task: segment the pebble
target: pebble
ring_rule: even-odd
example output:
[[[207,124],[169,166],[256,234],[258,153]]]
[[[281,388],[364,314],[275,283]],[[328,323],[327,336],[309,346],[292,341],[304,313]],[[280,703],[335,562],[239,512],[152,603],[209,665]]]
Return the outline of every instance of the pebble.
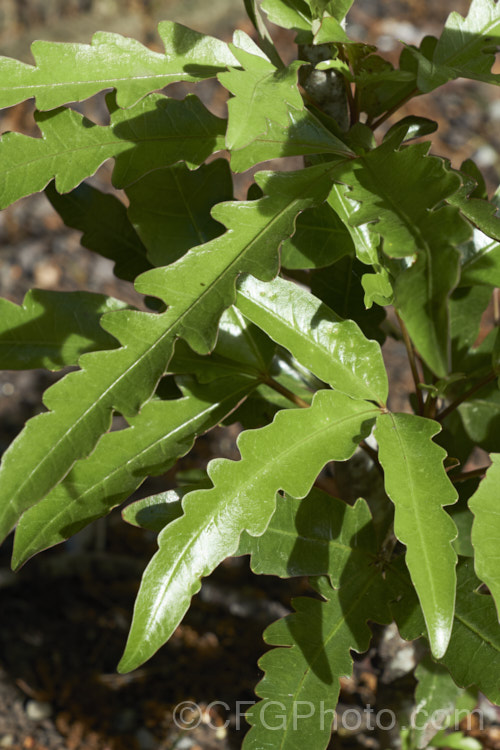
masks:
[[[14,745],[15,739],[14,735],[10,734],[4,734],[0,739],[0,747],[5,748],[10,747]]]
[[[34,721],[41,721],[48,718],[52,715],[52,707],[49,703],[35,700],[29,700],[26,704],[25,708],[25,712],[28,717],[29,718]]]

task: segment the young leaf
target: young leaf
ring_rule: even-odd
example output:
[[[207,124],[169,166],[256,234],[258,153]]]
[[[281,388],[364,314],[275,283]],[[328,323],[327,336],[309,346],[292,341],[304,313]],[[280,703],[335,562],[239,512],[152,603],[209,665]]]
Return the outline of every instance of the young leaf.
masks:
[[[450,543],[456,537],[456,528],[452,520],[441,506],[456,502],[457,494],[446,474],[443,465],[445,451],[430,440],[439,430],[439,425],[433,421],[407,414],[383,414],[378,418],[375,435],[379,445],[379,458],[384,469],[386,491],[395,506],[395,534],[407,547],[406,561],[423,610],[433,654],[437,658],[442,657],[448,646],[453,620],[456,580],[455,573],[456,555]]]
[[[268,118],[285,128],[289,122],[289,107],[299,111],[305,107],[297,85],[298,68],[302,65],[302,61],[295,61],[285,68],[276,68],[257,48],[257,54],[252,54],[233,43],[230,48],[244,70],[233,69],[229,72],[218,74],[218,81],[233,94],[228,103],[229,116],[226,137],[226,147],[230,150],[242,148],[267,131]]]
[[[74,190],[64,195],[60,195],[51,183],[45,190],[45,194],[66,225],[82,231],[81,245],[115,262],[114,273],[119,278],[132,281],[139,275],[152,267],[146,256],[146,249],[129,221],[125,205],[112,194],[104,193],[86,183],[82,183]]]
[[[322,467],[330,460],[345,460],[351,456],[360,440],[368,434],[377,411],[373,406],[332,391],[320,391],[316,395],[310,408],[280,411],[271,424],[259,430],[242,433],[237,442],[242,457],[240,461],[216,460],[209,463],[208,472],[214,485],[213,489],[190,493],[183,500],[184,515],[165,528],[159,536],[159,550],[145,571],[134,610],[134,617],[126,649],[119,666],[120,672],[130,671],[149,658],[170,636],[187,609],[191,598],[200,589],[200,578],[207,575],[224,559],[236,551],[242,530],[254,536],[264,532],[275,509],[276,492],[281,489],[297,497],[305,497]]]
[[[120,341],[122,347],[113,351],[86,354],[80,359],[81,371],[69,374],[46,392],[44,402],[50,411],[31,419],[5,453],[0,471],[0,540],[8,533],[21,513],[48,493],[65,475],[74,461],[89,454],[100,436],[109,429],[113,408],[127,417],[134,415],[152,394],[171,357],[174,339],[182,335],[197,352],[207,353],[215,344],[219,319],[224,310],[233,303],[235,296],[235,280],[240,273],[252,273],[263,279],[272,279],[278,268],[278,248],[283,239],[292,233],[295,218],[298,212],[323,200],[329,188],[329,165],[323,165],[294,173],[277,174],[263,173],[256,177],[268,195],[256,201],[219,204],[213,216],[230,227],[224,235],[194,249],[170,267],[145,272],[136,283],[137,291],[164,299],[170,306],[167,312],[157,315],[132,311],[119,311],[107,314],[103,322],[103,327]],[[19,478],[19,465],[23,465],[23,478]]]
[[[42,132],[42,138],[34,138],[18,133],[7,133],[0,139],[0,154],[4,179],[0,197],[0,207],[4,208],[20,198],[43,189],[55,176],[55,186],[59,193],[69,192],[87,177],[92,176],[102,163],[113,157],[116,161],[113,177],[115,187],[124,187],[131,184],[150,171],[184,160],[192,168],[198,166],[213,152],[224,147],[225,122],[211,114],[195,96],[189,96],[183,101],[174,100],[155,93],[127,110],[117,108],[112,97],[107,97],[112,119],[110,126],[98,126],[74,110],[64,107],[48,112],[35,112],[35,119]]]
[[[166,21],[159,24],[158,31],[166,50],[165,54],[153,52],[135,40],[114,33],[98,32],[93,36],[91,45],[37,41],[32,44],[31,49],[35,62],[35,67],[7,57],[0,57],[0,108],[9,107],[35,96],[38,110],[48,110],[70,102],[84,100],[103,90],[112,88],[116,90],[118,107],[129,108],[147,94],[176,81],[192,81],[213,77],[218,71],[238,64],[227,44],[213,37],[204,35],[175,23]]]
[[[387,376],[379,345],[366,339],[354,321],[343,321],[317,298],[294,283],[277,278],[273,282],[264,284],[251,277],[245,277],[238,285],[237,305],[244,315],[266,332],[272,339],[289,350],[297,360],[320,379],[328,383],[334,388],[356,398],[373,400],[381,405],[385,404],[388,389]]]
[[[372,518],[367,503],[360,497],[352,507],[314,487],[305,499],[299,500],[288,495],[276,497],[276,510],[264,534],[256,538],[243,532],[237,555],[251,554],[251,569],[258,575],[272,575],[284,578],[295,576],[317,576],[328,575],[333,586],[338,589],[345,566],[358,555],[361,564],[365,565],[374,560],[376,553],[376,541],[373,532]]]
[[[41,368],[56,370],[68,365],[75,365],[80,355],[86,352],[113,348],[117,343],[100,325],[101,316],[106,312],[127,307],[125,303],[107,296],[85,292],[62,292],[34,289],[27,292],[21,307],[5,299],[0,299],[0,361],[2,369],[11,370]]]
[[[148,476],[166,472],[178,458],[190,450],[196,437],[220,422],[256,385],[255,379],[231,377],[203,386],[187,383],[183,389],[184,398],[171,401],[152,400],[144,406],[139,415],[128,420],[131,427],[104,435],[94,452],[87,459],[77,462],[62,482],[39,503],[23,514],[16,529],[12,565],[16,569],[38,552],[63,541],[105,514],[132,494]]]
[[[233,187],[228,162],[224,159],[218,159],[191,172],[183,163],[169,168],[156,170],[147,175],[126,190],[130,202],[128,216],[134,228],[146,247],[148,257],[154,266],[165,266],[177,260],[192,247],[207,242],[223,233],[224,227],[212,218],[210,211],[215,204],[230,200],[233,196]]]
[[[475,569],[478,576],[488,587],[495,602],[500,619],[500,567],[498,563],[500,556],[500,511],[499,507],[500,493],[500,454],[493,454],[491,458],[493,462],[475,493],[469,501],[469,508],[474,514],[474,520],[472,528],[472,541],[475,551]]]

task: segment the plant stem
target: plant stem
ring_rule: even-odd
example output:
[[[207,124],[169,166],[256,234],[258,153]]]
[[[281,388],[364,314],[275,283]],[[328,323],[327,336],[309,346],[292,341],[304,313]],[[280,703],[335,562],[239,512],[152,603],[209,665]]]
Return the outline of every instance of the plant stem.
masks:
[[[416,394],[419,410],[419,414],[422,415],[424,411],[424,406],[423,395],[420,386],[421,380],[418,371],[416,361],[415,354],[411,340],[406,327],[403,321],[396,310],[395,311],[401,330],[408,357],[409,362],[413,378],[415,384]]]
[[[498,373],[492,372],[466,391],[434,418],[439,422],[442,422],[449,414],[456,410],[459,405],[483,387],[494,380],[498,377]]]
[[[370,457],[373,462],[375,467],[380,474],[384,477],[384,473],[378,457],[378,451],[374,449],[364,440],[362,440],[359,445],[360,448],[365,451],[366,454]]]
[[[284,386],[272,378],[269,377],[262,381],[263,383],[282,395],[297,406],[303,408],[309,408],[310,405],[303,399],[295,394]]]
[[[376,129],[388,119],[402,106],[415,96],[420,93],[418,87],[415,87],[412,91],[383,114],[379,119],[369,125],[372,131]]]
[[[479,477],[483,477],[489,467],[488,466],[484,466],[479,468],[465,472],[463,472],[455,476],[451,476],[450,478],[453,483],[456,483],[466,481],[471,478]]]

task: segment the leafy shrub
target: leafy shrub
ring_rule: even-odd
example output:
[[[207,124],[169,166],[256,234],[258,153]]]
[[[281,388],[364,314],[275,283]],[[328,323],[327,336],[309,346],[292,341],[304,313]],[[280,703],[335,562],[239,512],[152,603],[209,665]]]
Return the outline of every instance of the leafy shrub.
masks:
[[[36,553],[62,541],[127,499],[149,475],[162,474],[190,449],[198,436],[220,423],[240,422],[239,460],[213,459],[201,484],[141,500],[125,508],[124,520],[159,531],[159,547],[144,574],[120,671],[132,670],[149,658],[173,633],[204,578],[227,556],[248,554],[254,572],[281,577],[307,575],[317,596],[296,599],[294,613],[265,630],[265,640],[274,647],[260,662],[266,675],[256,688],[261,701],[252,711],[245,748],[327,746],[331,725],[314,717],[270,731],[284,705],[287,718],[300,700],[336,704],[340,677],[352,671],[351,649],[365,652],[372,636],[366,622],[396,623],[404,639],[428,638],[432,657],[419,665],[417,703],[448,708],[471,686],[500,702],[499,655],[500,551],[499,335],[495,329],[476,347],[481,318],[500,279],[500,222],[478,169],[470,160],[455,170],[420,139],[438,127],[425,117],[404,117],[379,137],[379,127],[406,102],[460,76],[497,85],[500,75],[490,72],[500,35],[500,9],[493,0],[473,0],[467,18],[452,12],[439,39],[425,37],[419,47],[405,45],[397,68],[376,54],[376,48],[349,39],[343,22],[350,0],[245,0],[257,42],[238,30],[231,45],[168,21],[159,25],[165,55],[115,34],[97,32],[90,45],[34,42],[34,66],[0,58],[0,105],[7,108],[34,96],[41,139],[7,132],[0,141],[2,207],[42,189],[67,225],[81,229],[83,245],[115,261],[116,276],[133,282],[151,309],[147,313],[97,294],[30,291],[20,307],[2,300],[1,355],[5,369],[78,367],[45,392],[46,411],[29,421],[4,455],[0,473],[0,537],[16,526],[13,560],[15,569]],[[380,347],[386,336],[404,340],[416,389],[409,395],[413,413],[393,413],[388,407],[388,378]],[[365,452],[366,498],[349,504],[313,486],[327,463],[349,461],[360,445]],[[193,94],[180,101],[153,92],[175,81],[198,81],[214,76],[230,93],[227,120],[214,116]],[[301,170],[256,172],[247,200],[232,200],[232,177],[263,162],[291,156],[304,158]],[[296,33],[300,59],[283,64],[261,14]],[[106,89],[110,123],[100,127],[66,105]],[[113,185],[126,191],[129,205],[82,182],[113,157]],[[491,468],[463,470],[476,447],[493,453]],[[113,413],[125,417],[128,428],[110,432]],[[408,742],[421,746],[427,741],[415,729]],[[182,396],[171,397],[174,378]]]

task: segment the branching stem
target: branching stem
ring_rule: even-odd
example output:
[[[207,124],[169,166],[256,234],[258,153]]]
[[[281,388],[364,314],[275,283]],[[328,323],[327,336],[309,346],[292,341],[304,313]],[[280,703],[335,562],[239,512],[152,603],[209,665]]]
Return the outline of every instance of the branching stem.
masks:
[[[483,387],[494,380],[498,377],[498,373],[493,371],[473,386],[452,402],[441,412],[434,418],[439,422],[442,422],[449,414],[456,410],[458,406]]]
[[[488,466],[484,466],[479,468],[465,472],[463,472],[455,476],[450,476],[451,482],[456,483],[466,481],[471,478],[479,477],[482,478],[486,472],[489,467]]]
[[[370,125],[371,130],[374,131],[388,119],[401,107],[420,92],[417,86],[412,91],[389,109],[379,118],[372,123]]]
[[[267,377],[263,382],[271,388],[282,395],[297,406],[303,408],[309,408],[310,405],[303,399],[295,394],[277,381],[270,377]]]

